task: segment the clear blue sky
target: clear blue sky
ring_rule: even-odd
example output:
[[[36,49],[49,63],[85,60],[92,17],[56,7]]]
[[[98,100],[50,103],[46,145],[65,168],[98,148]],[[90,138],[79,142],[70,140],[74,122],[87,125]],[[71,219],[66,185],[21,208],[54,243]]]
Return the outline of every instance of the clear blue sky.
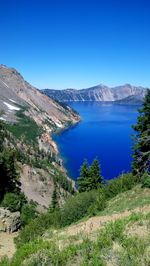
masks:
[[[17,68],[30,83],[40,88],[85,88],[102,83],[111,86],[128,83],[150,87],[150,0],[90,0],[29,0],[0,0],[0,63]]]

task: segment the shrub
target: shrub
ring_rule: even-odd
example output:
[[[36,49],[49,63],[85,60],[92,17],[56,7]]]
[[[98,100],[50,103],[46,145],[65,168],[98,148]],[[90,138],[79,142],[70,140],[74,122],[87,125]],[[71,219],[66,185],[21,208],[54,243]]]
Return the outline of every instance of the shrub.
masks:
[[[95,190],[92,190],[94,191],[80,193],[75,195],[74,197],[70,197],[65,204],[62,211],[62,225],[65,226],[77,221],[82,218],[86,215],[88,214],[88,210],[91,205],[96,201],[96,196],[97,194]]]
[[[87,192],[78,193],[74,196],[68,198],[62,209],[56,210],[50,213],[42,214],[40,215],[22,229],[19,235],[16,240],[17,246],[19,246],[32,240],[33,241],[39,237],[39,236],[43,235],[45,231],[51,227],[57,228],[66,226],[78,221],[79,220],[88,215],[94,215],[105,208],[108,200],[113,197],[120,193],[128,190],[132,188],[138,181],[137,177],[130,174],[125,174],[120,177],[110,181],[100,189]],[[29,211],[29,221],[30,219],[30,214],[33,213]],[[28,210],[27,212],[27,224],[28,222]]]
[[[132,237],[125,237],[122,243],[123,249],[121,253],[120,254],[120,264],[121,266],[126,265],[140,266],[143,265],[149,265],[149,256],[146,256],[145,252],[147,249],[149,245],[149,241],[147,241],[136,236]],[[148,262],[147,260],[148,258]]]
[[[9,260],[7,256],[6,256],[2,257],[2,259],[0,261],[0,266],[10,266]]]
[[[96,215],[99,212],[105,209],[105,208],[107,204],[106,197],[104,193],[103,189],[99,188],[96,192],[96,197],[94,203],[89,207],[88,212],[90,216]]]
[[[125,221],[123,220],[118,220],[114,222],[109,222],[105,227],[105,228],[101,230],[98,239],[97,244],[100,250],[104,248],[111,247],[113,245],[113,241],[117,241],[115,240],[121,241],[123,238],[123,232],[125,228]]]
[[[123,174],[119,177],[109,181],[103,188],[104,190],[104,194],[105,194],[107,198],[111,198],[119,194],[120,193],[124,192],[133,188],[139,181],[138,177],[133,175],[131,174],[133,173],[129,173],[127,174]]]
[[[30,241],[34,241],[36,239],[40,236],[42,236],[45,231],[51,227],[56,227],[54,228],[65,226],[77,221],[87,215],[89,207],[96,201],[96,191],[92,191],[90,192],[86,192],[78,194],[74,197],[70,197],[64,205],[63,209],[61,210],[57,210],[51,213],[46,213],[41,215],[30,222],[22,229],[19,235],[15,240],[16,243],[18,247]],[[33,214],[31,209],[27,210],[24,206],[25,215],[23,212],[22,217],[22,219],[25,219],[24,222],[28,222]]]
[[[21,211],[22,206],[27,202],[27,201],[23,193],[18,194],[12,193],[6,193],[4,196],[4,197],[1,203],[1,206],[8,209],[12,212],[19,211]]]
[[[144,173],[141,179],[142,183],[142,187],[145,188],[143,187],[150,188],[150,175],[148,173]]]
[[[59,226],[60,220],[60,214],[59,212],[55,212],[53,213],[48,213],[42,214],[38,217],[36,218],[28,224],[21,230],[19,235],[15,240],[17,247],[19,247],[26,243],[30,242],[28,241],[33,241],[39,237],[40,236],[42,236],[45,231],[52,226],[55,227]]]
[[[26,225],[29,224],[29,222],[37,217],[36,205],[32,200],[31,202],[24,205],[21,210],[21,222],[24,227]]]
[[[71,245],[62,251],[61,252],[54,242],[44,241],[40,239],[33,242],[28,243],[20,247],[16,252],[9,265],[13,266],[28,265],[28,266],[43,265],[47,266],[51,265],[55,265],[66,266],[67,262],[71,262],[70,261],[76,254],[77,249],[78,248],[73,245]],[[3,262],[2,266],[6,265]]]

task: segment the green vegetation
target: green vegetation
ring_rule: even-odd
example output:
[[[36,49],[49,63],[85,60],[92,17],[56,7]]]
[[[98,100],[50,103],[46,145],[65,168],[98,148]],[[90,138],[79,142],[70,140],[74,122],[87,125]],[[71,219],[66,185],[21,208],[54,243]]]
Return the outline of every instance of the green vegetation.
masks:
[[[145,172],[141,178],[142,186],[143,187],[145,187],[150,188],[150,174],[149,174]]]
[[[64,205],[61,211],[61,222],[60,226],[64,226],[69,225],[79,220],[89,214],[89,210],[90,206],[92,206],[95,201],[96,201],[97,195],[96,191],[91,191],[89,192],[85,192],[81,193],[69,198]]]
[[[44,214],[41,215],[29,224],[24,228],[23,227],[21,231],[18,238],[17,237],[16,242],[17,246],[21,246],[29,241],[35,240],[44,233],[47,229],[51,227],[54,228],[58,228],[66,226],[78,221],[80,219],[89,214],[90,210],[89,208],[91,207],[96,200],[97,196],[97,193],[96,195],[94,190],[90,192],[86,192],[78,194],[74,197],[70,197],[64,205],[62,209],[56,209],[52,212]]]
[[[0,206],[6,208],[12,212],[14,212],[19,211],[21,215],[21,222],[22,226],[24,226],[31,222],[32,220],[36,218],[38,214],[36,210],[36,204],[32,201],[28,202],[24,194],[20,192],[18,193],[11,193],[9,192],[4,195],[3,199],[0,204]]]
[[[9,209],[11,212],[20,211],[21,215],[21,221],[23,226],[30,222],[33,218],[37,217],[36,207],[34,203],[28,203],[23,193],[21,193],[20,189],[20,185],[19,176],[17,172],[17,169],[16,162],[18,158],[18,153],[14,150],[5,146],[5,139],[9,139],[9,135],[6,129],[6,127],[4,123],[0,122],[0,206]]]
[[[130,190],[128,190],[124,192],[120,193],[115,197],[109,200],[105,209],[101,212],[98,213],[101,215],[111,215],[115,213],[119,213],[124,211],[127,210],[133,210],[136,208],[141,208],[146,205],[150,205],[150,191],[147,187],[147,189],[143,189],[141,186],[141,184],[139,184],[135,186]]]
[[[19,189],[20,185],[19,180],[15,165],[15,152],[12,150],[5,150],[0,153],[0,200],[2,200],[6,192],[19,192],[20,188]]]
[[[20,232],[19,236],[15,240],[17,247],[21,247],[24,244],[37,239],[44,234],[45,231],[51,227],[54,228],[58,228],[61,221],[60,220],[61,218],[59,212],[56,211],[52,213],[47,212],[47,213],[42,214],[38,217],[25,226]]]
[[[25,202],[27,203],[23,205],[20,211],[21,213],[21,223],[23,227],[30,223],[32,220],[33,222],[33,219],[37,218],[38,214],[37,209],[36,211],[37,204],[31,200],[30,202]]]
[[[75,190],[72,184],[72,181],[71,181],[63,174],[62,173],[59,169],[55,169],[54,172],[54,176],[53,178],[55,183],[58,183],[64,190],[70,192],[68,193],[74,194],[75,192]]]
[[[36,144],[37,142],[37,137],[39,137],[43,132],[42,128],[39,127],[34,121],[34,120],[27,116],[26,116],[24,112],[27,111],[27,107],[21,107],[21,109],[20,110],[16,112],[16,114],[19,120],[17,123],[13,124],[7,124],[7,126],[8,130],[18,138],[21,139],[24,137],[24,141],[26,141],[29,143]]]
[[[129,174],[123,174],[118,178],[116,178],[107,182],[105,186],[103,186],[103,189],[106,196],[109,199],[114,197],[120,193],[127,191],[131,189],[137,184],[140,182],[140,178],[137,176],[135,176],[131,173],[127,173]]]
[[[98,266],[113,265],[124,266],[150,266],[149,248],[150,238],[149,234],[150,222],[150,213],[140,213],[140,208],[150,204],[150,189],[149,159],[150,105],[150,90],[147,95],[136,126],[133,126],[137,132],[136,144],[134,152],[133,173],[123,174],[119,177],[108,182],[103,182],[99,163],[96,158],[90,167],[86,160],[81,167],[80,176],[78,180],[79,191],[80,193],[73,191],[71,182],[57,169],[49,161],[49,157],[42,151],[37,150],[34,144],[37,136],[31,134],[31,130],[23,130],[26,140],[30,139],[32,148],[34,145],[35,156],[30,162],[49,171],[49,169],[53,170],[55,187],[53,193],[52,201],[49,211],[43,214],[37,214],[36,209],[36,205],[32,202],[28,203],[25,198],[20,192],[19,180],[16,169],[16,155],[9,149],[4,149],[4,141],[6,134],[4,123],[0,124],[0,171],[3,173],[0,179],[0,196],[1,206],[7,207],[12,211],[19,210],[21,213],[22,224],[23,226],[18,236],[15,240],[17,250],[11,261],[5,258],[0,262],[0,266],[41,265],[80,265],[85,266],[89,265]],[[68,237],[65,227],[71,225],[78,226],[79,221],[84,221],[94,215],[109,216],[109,223],[106,221],[98,225],[101,229],[94,234],[82,234]],[[58,201],[59,185],[66,190],[72,192],[73,196],[68,197],[63,206],[59,206]],[[26,120],[21,110],[19,125],[30,126],[33,122]],[[118,214],[124,211],[127,217],[123,218],[122,214]],[[137,211],[138,208],[138,213],[131,213],[132,210]],[[46,239],[47,232],[49,235],[48,242]],[[17,153],[17,159],[21,155]],[[24,125],[25,121],[29,125]],[[116,220],[116,214],[118,215]]]
[[[146,172],[150,173],[150,90],[148,90],[145,100],[143,104],[143,108],[140,110],[139,111],[139,115],[137,124],[134,127],[134,129],[137,133],[135,137],[134,157],[133,166],[133,170],[134,174],[142,174],[145,172]]]
[[[27,164],[36,168],[43,169],[46,173],[47,177],[49,174],[56,184],[64,189],[64,197],[66,197],[65,192],[74,193],[74,189],[71,181],[67,179],[64,173],[51,163],[56,162],[57,159],[51,151],[45,152],[44,150],[40,150],[37,144],[37,138],[42,132],[41,128],[38,127],[35,122],[24,114],[25,111],[27,111],[27,107],[23,107],[19,106],[20,110],[16,113],[19,119],[18,123],[14,124],[7,124],[0,121],[0,170],[1,174],[0,183],[0,201],[2,201],[5,194],[9,192],[16,193],[18,196],[20,188],[19,175],[17,170],[19,161],[22,164]],[[5,201],[9,202],[10,198],[6,198],[6,199],[3,203],[6,207]],[[16,202],[15,198],[13,202]]]
[[[22,211],[21,210],[23,206],[23,205],[27,203],[27,201],[23,193],[12,193],[10,192],[5,194],[2,201],[1,202],[1,206],[8,209],[12,212],[18,211]]]
[[[89,169],[88,163],[86,159],[83,163],[82,167],[81,165],[80,173],[80,177],[78,179],[78,188],[79,192],[83,192],[87,190],[88,181]]]
[[[95,189],[97,189],[102,183],[103,179],[101,175],[101,172],[99,162],[97,159],[95,159],[90,167],[89,166],[87,160],[84,161],[82,166],[81,167],[80,171],[80,175],[78,179],[78,188],[79,192],[89,191]]]
[[[140,265],[148,266],[150,262],[149,249],[150,237],[148,233],[150,222],[150,213],[144,214],[138,213],[140,214],[131,214],[128,218],[123,218],[114,222],[107,223],[104,228],[100,229],[97,233],[96,237],[94,241],[88,237],[83,237],[79,244],[74,241],[66,246],[65,247],[66,239],[64,237],[63,248],[59,249],[57,242],[54,237],[49,241],[44,240],[44,238],[41,238],[35,241],[30,242],[24,245],[19,248],[11,261],[5,258],[1,261],[0,266],[15,266],[26,265],[30,266],[37,265],[47,265],[45,266],[54,265],[67,266],[76,265],[91,265],[104,266],[109,265],[128,266],[126,265],[135,266],[142,266]],[[139,230],[143,230],[145,227],[145,232],[142,236],[139,232]]]
[[[59,208],[58,195],[57,189],[57,185],[55,183],[54,185],[54,190],[53,191],[51,204],[49,209],[50,211],[51,212],[52,212],[57,209]]]
[[[107,184],[103,185],[103,187],[96,190],[87,191],[80,193],[75,194],[74,196],[67,199],[65,203],[61,209],[56,209],[52,212],[48,213],[41,215],[36,219],[30,223],[24,228],[22,229],[19,236],[16,240],[17,246],[23,245],[29,241],[35,240],[45,232],[49,228],[59,228],[67,226],[80,220],[83,218],[98,214],[105,209],[110,199],[114,198],[117,195],[134,187],[136,183],[132,181],[133,177],[132,174],[127,174],[116,179],[112,180]],[[116,188],[115,184],[119,184],[117,183],[122,184]],[[129,188],[129,180],[131,181],[131,184]]]

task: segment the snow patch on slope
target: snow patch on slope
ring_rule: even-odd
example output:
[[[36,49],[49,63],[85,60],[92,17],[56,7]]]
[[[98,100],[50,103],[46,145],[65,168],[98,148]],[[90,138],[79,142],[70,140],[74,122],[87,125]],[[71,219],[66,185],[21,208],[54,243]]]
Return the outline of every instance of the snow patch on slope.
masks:
[[[2,117],[0,117],[0,120],[5,121],[6,121],[6,119]]]
[[[55,122],[56,126],[60,128],[64,127],[62,126],[64,125],[57,123],[59,122]]]
[[[12,99],[9,99],[11,102],[15,103],[17,102]]]
[[[19,108],[5,102],[3,102],[10,110],[14,110],[19,111],[21,109]]]

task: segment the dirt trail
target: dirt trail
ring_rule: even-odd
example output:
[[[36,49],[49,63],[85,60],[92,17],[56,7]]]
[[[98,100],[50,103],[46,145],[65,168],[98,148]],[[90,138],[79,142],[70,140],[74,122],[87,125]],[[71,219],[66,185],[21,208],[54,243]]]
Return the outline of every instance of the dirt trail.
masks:
[[[133,213],[137,213],[139,212],[146,213],[150,212],[150,205],[148,205],[140,208],[136,208],[131,211],[129,211],[127,210],[121,213],[118,213],[107,216],[97,216],[89,218],[88,220],[75,225],[70,226],[68,227],[64,230],[60,234],[71,236],[81,233],[89,234],[101,228],[108,222],[127,217]]]
[[[17,235],[17,233],[13,233],[11,234],[3,232],[0,232],[0,260],[3,256],[7,255],[10,259],[12,257],[16,250],[14,242],[14,239]]]

